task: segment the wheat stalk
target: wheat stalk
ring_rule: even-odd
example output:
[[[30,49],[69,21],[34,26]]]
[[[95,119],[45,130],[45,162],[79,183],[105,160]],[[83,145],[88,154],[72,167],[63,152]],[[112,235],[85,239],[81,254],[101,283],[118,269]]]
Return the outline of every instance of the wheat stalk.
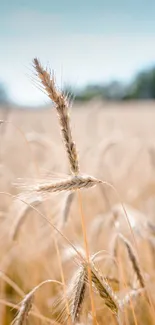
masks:
[[[134,270],[136,274],[141,287],[144,288],[145,286],[145,282],[142,274],[141,271],[138,261],[138,260],[134,251],[133,247],[129,241],[121,234],[118,235],[119,237],[125,245],[127,249],[128,254]]]
[[[80,318],[80,314],[84,300],[86,288],[86,284],[87,270],[84,265],[81,265],[75,274],[72,280],[69,290],[69,295],[71,298],[71,315],[73,323],[78,322]]]
[[[83,176],[79,175],[79,165],[76,147],[73,141],[72,136],[69,116],[68,111],[68,103],[66,98],[63,93],[59,92],[55,86],[55,82],[54,75],[51,76],[50,72],[46,69],[45,71],[36,57],[33,61],[34,67],[45,91],[51,100],[55,103],[61,129],[61,132],[65,147],[67,153],[71,172],[75,176],[67,180],[63,180],[59,182],[50,184],[38,184],[32,189],[38,192],[44,194],[53,192],[70,191],[82,189],[91,187],[97,184],[104,183],[100,180],[98,180],[89,176]],[[82,229],[87,259],[87,263],[90,294],[92,308],[93,320],[94,324],[97,324],[96,319],[95,310],[92,292],[91,270],[90,267],[89,252],[87,239],[85,219],[84,217],[80,191],[78,191],[79,202],[80,208]],[[110,297],[109,299],[109,306],[110,304]]]
[[[25,296],[21,304],[21,307],[20,308],[17,316],[13,322],[14,325],[23,325],[26,321],[28,317],[28,315],[32,307],[33,297],[34,293],[32,292],[31,292]]]
[[[93,263],[91,261],[91,266],[90,264],[91,269],[92,281],[99,294],[104,300],[105,304],[111,311],[113,313],[117,315],[121,307],[119,300],[113,291],[107,280],[101,275],[99,271]]]
[[[16,219],[15,220],[15,221],[11,230],[11,238],[12,240],[16,240],[20,229],[29,211],[32,207],[29,205],[23,205],[21,210],[19,210],[19,213]],[[35,207],[39,205],[42,201],[42,199],[38,197],[37,198],[33,200],[33,206]]]
[[[14,325],[24,325],[29,315],[29,313],[32,307],[34,295],[37,290],[45,284],[50,283],[54,283],[54,282],[58,284],[63,285],[61,282],[54,280],[45,280],[31,290],[24,298],[21,303],[21,306],[17,315],[13,322]]]
[[[72,301],[71,306],[71,313],[72,321],[75,322],[79,321],[81,309],[84,301],[86,288],[86,284],[88,281],[88,268],[86,260],[85,262],[81,263],[80,267],[79,268],[75,274],[71,282],[69,289],[69,298],[70,296]],[[109,283],[108,279],[103,277],[100,273],[99,271],[91,261],[90,263],[91,277],[92,283],[99,294],[104,301],[106,306],[110,309],[111,312],[117,316],[118,316],[118,312],[121,311],[121,303],[115,294]]]
[[[74,192],[68,192],[65,198],[65,200],[63,204],[62,213],[62,221],[63,225],[66,224],[70,210],[72,202],[73,202],[74,196],[75,195]]]
[[[37,58],[34,58],[33,63],[38,76],[45,90],[45,91],[51,100],[56,104],[56,108],[59,119],[59,124],[60,122],[62,136],[68,157],[69,162],[70,166],[71,172],[76,175],[79,173],[79,165],[77,152],[75,142],[73,141],[70,123],[69,112],[68,114],[69,104],[67,100],[67,99],[63,93],[58,91],[58,89],[56,89],[55,82],[54,74],[51,75],[51,73],[44,69]]]

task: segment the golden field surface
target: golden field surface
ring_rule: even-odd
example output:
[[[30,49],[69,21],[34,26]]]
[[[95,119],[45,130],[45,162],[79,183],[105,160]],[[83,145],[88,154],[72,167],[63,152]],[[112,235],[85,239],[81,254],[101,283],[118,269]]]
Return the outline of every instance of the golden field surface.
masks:
[[[0,119],[4,121],[0,126],[0,325],[9,325],[16,316],[15,324],[101,324],[144,325],[155,324],[155,102],[144,102],[110,103],[95,101],[84,104],[74,104],[70,113],[73,137],[77,145],[81,174],[89,175],[106,182],[87,189],[76,190],[71,198],[67,212],[66,209],[67,192],[57,193],[52,193],[43,199],[27,193],[29,186],[44,178],[46,182],[52,181],[56,182],[65,179],[69,173],[68,161],[60,135],[60,129],[56,112],[54,108],[49,106],[41,110],[34,109],[0,108]],[[107,298],[92,285],[93,294],[89,300],[89,282],[83,300],[79,306],[79,316],[74,318],[73,311],[75,305],[74,296],[77,288],[72,288],[74,278],[78,279],[78,274],[80,266],[80,257],[76,250],[83,255],[85,250],[81,223],[84,219],[89,253],[91,255],[100,252],[93,257],[93,262],[112,291],[112,295],[116,296],[123,306],[118,319],[111,307],[108,308]],[[18,311],[22,305],[21,302],[26,294],[43,281],[52,279],[57,281],[43,284],[35,293],[32,307],[23,322],[18,322]],[[94,303],[95,317],[92,311],[92,299]],[[60,230],[61,234],[53,228],[53,224]],[[70,309],[71,317],[66,315]]]

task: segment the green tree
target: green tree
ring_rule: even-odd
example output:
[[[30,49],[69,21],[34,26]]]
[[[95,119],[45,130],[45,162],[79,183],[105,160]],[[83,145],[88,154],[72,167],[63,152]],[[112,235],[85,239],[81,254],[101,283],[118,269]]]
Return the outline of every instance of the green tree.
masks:
[[[8,96],[5,88],[3,84],[1,82],[0,84],[0,104],[4,104],[8,103]]]
[[[130,85],[126,93],[125,99],[155,99],[155,67],[152,68],[148,70],[145,71],[139,72],[135,79]]]

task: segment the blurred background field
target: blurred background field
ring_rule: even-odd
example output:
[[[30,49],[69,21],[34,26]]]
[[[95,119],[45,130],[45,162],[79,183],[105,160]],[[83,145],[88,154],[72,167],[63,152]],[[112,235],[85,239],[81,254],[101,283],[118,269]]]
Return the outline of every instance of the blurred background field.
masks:
[[[113,102],[113,103],[94,100],[84,104],[74,104],[71,110],[72,129],[79,153],[80,164],[82,173],[91,175],[106,181],[114,185],[127,209],[128,216],[135,234],[139,250],[139,256],[149,289],[153,296],[154,264],[154,227],[155,219],[154,215],[155,181],[155,120],[154,101],[147,101]],[[61,178],[69,172],[66,156],[60,136],[55,109],[49,106],[42,110],[18,109],[12,106],[8,108],[1,107],[0,118],[9,121],[1,125],[0,150],[1,169],[0,174],[0,190],[15,195],[22,190],[14,185],[18,178],[29,179],[31,184],[33,178],[44,175],[49,178]],[[19,303],[21,296],[4,280],[4,273],[9,277],[26,293],[40,282],[48,278],[61,280],[57,259],[52,238],[53,230],[36,212],[29,209],[14,241],[12,237],[13,230],[21,212],[21,203],[1,193],[0,207],[1,211],[0,257],[1,285],[0,312],[1,324],[9,324],[16,312],[11,308],[5,306],[4,302]],[[91,253],[106,249],[111,255],[112,243],[116,233],[121,232],[132,241],[132,235],[129,230],[119,199],[114,191],[106,186],[81,191],[87,227],[89,245]],[[67,223],[64,227],[63,231],[77,247],[83,247],[83,242],[81,230],[79,204],[77,196],[74,197],[69,214]],[[41,313],[51,319],[55,319],[54,299],[57,299],[57,285],[49,284],[36,295],[35,302]],[[61,222],[65,193],[54,195],[46,203],[46,211],[42,203],[36,207],[58,226]],[[72,259],[72,252],[67,243],[58,236],[62,262],[66,281],[73,275],[76,265]],[[99,264],[104,275],[118,276],[114,266],[109,265],[108,262]],[[145,312],[145,321],[142,308],[136,315],[138,324],[143,320],[142,324],[154,323],[150,320],[149,311]],[[102,321],[111,317],[109,313],[98,299],[96,303],[105,311],[97,311],[98,319]],[[41,320],[31,315],[34,324],[44,324],[47,320]],[[132,270],[127,276],[134,287]],[[126,268],[128,261],[121,263]],[[59,320],[63,322],[63,317]],[[133,319],[130,324],[134,324]]]

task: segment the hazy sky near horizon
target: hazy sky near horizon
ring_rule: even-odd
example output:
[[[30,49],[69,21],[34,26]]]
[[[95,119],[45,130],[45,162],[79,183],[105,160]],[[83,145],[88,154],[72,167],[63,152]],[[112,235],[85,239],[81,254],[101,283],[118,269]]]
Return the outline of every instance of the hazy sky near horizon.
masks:
[[[33,75],[31,62],[33,57],[37,56],[45,66],[47,63],[55,70],[58,84],[70,83],[74,86],[79,87],[92,82],[106,82],[114,79],[126,81],[130,80],[136,72],[145,67],[152,65],[155,61],[155,21],[154,17],[155,9],[155,0],[143,0],[98,0],[94,1],[88,0],[60,0],[55,1],[51,0],[40,1],[32,0],[0,0],[0,80],[7,86],[11,99],[19,104],[32,105],[41,104],[47,102],[46,97],[36,88],[31,80]]]

